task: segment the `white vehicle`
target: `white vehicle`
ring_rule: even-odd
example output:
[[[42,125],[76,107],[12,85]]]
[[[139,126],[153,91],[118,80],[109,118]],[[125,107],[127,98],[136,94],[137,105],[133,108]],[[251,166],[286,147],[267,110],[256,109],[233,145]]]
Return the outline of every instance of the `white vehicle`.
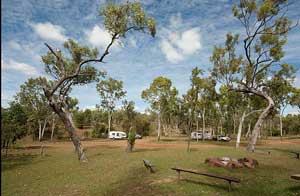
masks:
[[[191,138],[194,139],[202,139],[202,132],[192,132],[191,134]],[[204,139],[212,139],[212,136],[210,132],[205,132],[204,135]]]
[[[126,139],[127,137],[126,133],[121,131],[110,131],[109,134],[109,139]]]

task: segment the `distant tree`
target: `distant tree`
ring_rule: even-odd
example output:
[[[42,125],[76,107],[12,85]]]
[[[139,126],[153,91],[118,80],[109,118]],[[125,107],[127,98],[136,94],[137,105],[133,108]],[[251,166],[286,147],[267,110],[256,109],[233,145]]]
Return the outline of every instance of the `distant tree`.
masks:
[[[43,92],[43,88],[40,84],[38,79],[32,79],[33,78],[30,79],[20,86],[20,92],[18,92],[15,98],[17,102],[21,104],[24,108],[27,115],[29,119],[28,120],[33,122],[37,124],[38,130],[38,141],[42,141],[44,134],[46,126],[50,121],[52,118],[53,113],[47,102],[47,100]]]
[[[280,133],[281,139],[282,141],[283,133],[283,128],[282,119],[285,108],[286,109],[287,105],[292,104],[293,94],[293,92],[295,92],[293,85],[294,79],[295,79],[294,75],[296,71],[294,67],[287,64],[282,64],[280,70],[274,74],[274,77],[270,79],[267,83],[270,88],[270,95],[273,99],[275,104],[275,108],[279,110],[280,126]]]
[[[147,17],[139,2],[127,2],[118,6],[113,3],[107,4],[104,8],[99,11],[100,15],[104,17],[104,23],[106,30],[111,34],[111,39],[100,57],[97,49],[90,49],[85,46],[81,46],[71,39],[64,43],[64,48],[68,55],[63,55],[62,51],[53,49],[49,44],[45,44],[50,51],[42,57],[45,67],[46,72],[52,77],[50,81],[45,78],[40,78],[40,82],[43,87],[44,93],[50,106],[53,110],[60,118],[68,131],[80,161],[87,161],[87,158],[85,154],[79,138],[76,133],[71,114],[69,108],[69,104],[71,87],[78,85],[84,85],[98,80],[104,74],[91,65],[91,63],[103,63],[105,58],[109,53],[111,46],[117,41],[125,37],[126,33],[131,30],[144,31],[148,28],[153,38],[155,34],[155,22],[153,18]]]
[[[125,123],[126,125],[122,127],[126,127],[126,132],[127,130],[129,131],[133,126],[136,115],[137,114],[134,109],[135,109],[135,105],[133,101],[129,101],[125,99],[123,102],[122,109],[125,115],[125,119],[126,119]]]
[[[1,108],[1,132],[2,148],[6,148],[6,155],[7,157],[7,153],[9,145],[9,144],[14,143],[18,140],[16,139],[20,139],[25,136],[26,136],[27,132],[27,126],[26,126],[28,118],[25,112],[25,110],[20,104],[15,102],[11,102],[8,109]]]
[[[150,103],[151,105],[152,110],[157,112],[158,125],[157,134],[157,139],[159,142],[161,135],[161,116],[167,110],[169,106],[169,102],[168,101],[172,99],[172,97],[176,96],[178,93],[177,89],[174,87],[172,87],[172,83],[170,79],[161,76],[156,78],[155,78],[148,89],[143,90],[141,95],[142,99],[143,99]]]
[[[108,136],[110,132],[111,130],[111,124],[112,116],[116,106],[117,101],[118,101],[123,98],[126,94],[126,92],[123,88],[123,82],[112,78],[108,78],[108,79],[100,81],[97,85],[97,90],[99,93],[101,101],[101,105],[103,108],[108,114]]]
[[[246,34],[244,38],[242,48],[244,53],[243,57],[236,55],[236,47],[238,47],[238,36],[236,35],[227,34],[227,39],[224,47],[215,47],[211,59],[214,64],[213,72],[213,76],[218,79],[226,82],[231,85],[231,89],[248,95],[253,94],[263,98],[268,104],[257,120],[252,132],[252,134],[248,144],[247,150],[253,151],[257,140],[262,124],[266,118],[274,108],[275,103],[269,93],[270,87],[267,82],[267,77],[274,77],[274,72],[276,72],[275,65],[279,63],[282,57],[284,56],[283,47],[286,42],[287,32],[292,28],[291,23],[285,15],[288,5],[286,0],[282,1],[277,1],[266,0],[262,1],[248,0],[249,1],[241,0],[239,4],[233,7],[233,13],[236,18],[239,19],[245,29]]]

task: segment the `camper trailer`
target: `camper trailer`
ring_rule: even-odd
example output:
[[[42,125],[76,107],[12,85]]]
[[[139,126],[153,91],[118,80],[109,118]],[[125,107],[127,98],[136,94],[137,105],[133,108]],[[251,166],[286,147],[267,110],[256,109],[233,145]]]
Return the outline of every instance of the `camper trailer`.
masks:
[[[126,139],[127,137],[126,133],[121,131],[110,131],[109,134],[109,139]]]

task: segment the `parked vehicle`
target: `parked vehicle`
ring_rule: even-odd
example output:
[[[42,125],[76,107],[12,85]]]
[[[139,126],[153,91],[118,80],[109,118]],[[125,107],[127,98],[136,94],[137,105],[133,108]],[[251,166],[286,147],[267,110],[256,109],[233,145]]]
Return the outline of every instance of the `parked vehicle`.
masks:
[[[143,136],[139,134],[136,134],[135,137],[137,139],[142,139]]]
[[[202,139],[202,132],[192,132],[191,134],[191,138],[194,139]],[[204,135],[204,139],[212,139],[212,136],[210,132],[205,132]]]
[[[232,139],[230,137],[226,136],[218,136],[217,139],[219,141],[223,141],[228,142]]]
[[[126,133],[121,131],[110,131],[109,134],[109,138],[112,139],[126,139],[127,137]]]

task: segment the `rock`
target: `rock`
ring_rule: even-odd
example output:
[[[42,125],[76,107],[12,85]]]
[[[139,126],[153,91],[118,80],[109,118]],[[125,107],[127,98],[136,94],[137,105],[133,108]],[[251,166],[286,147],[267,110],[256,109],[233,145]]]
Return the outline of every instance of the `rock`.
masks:
[[[232,168],[239,168],[243,167],[243,164],[239,163],[237,160],[235,161],[232,160],[228,162],[227,167]]]

